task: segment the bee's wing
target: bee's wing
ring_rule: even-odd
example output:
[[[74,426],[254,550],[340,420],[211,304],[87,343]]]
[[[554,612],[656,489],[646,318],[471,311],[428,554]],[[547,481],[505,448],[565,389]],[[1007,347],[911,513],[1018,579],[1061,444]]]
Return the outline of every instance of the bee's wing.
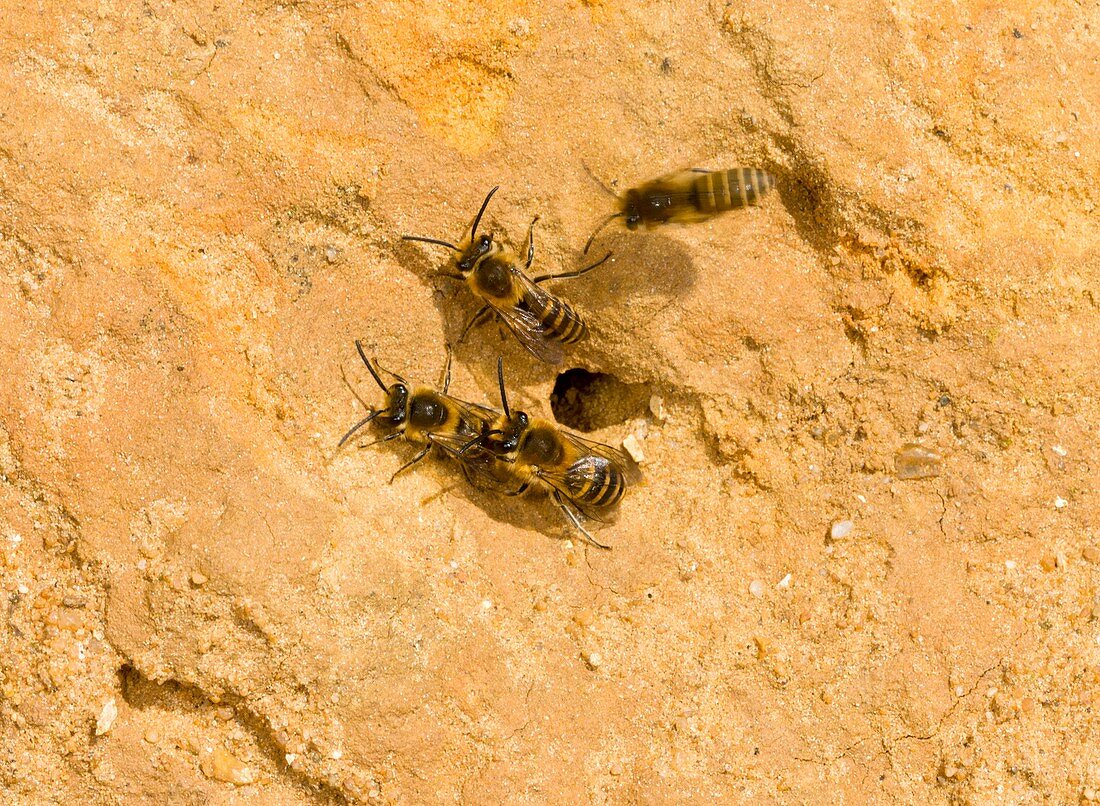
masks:
[[[527,310],[516,307],[499,307],[489,302],[524,348],[541,361],[555,365],[561,364],[564,359],[564,353],[561,343],[555,339],[534,314]],[[547,293],[536,285],[520,271],[514,271],[515,278],[528,292],[545,297]]]
[[[580,452],[599,456],[616,466],[623,472],[626,481],[630,486],[639,483],[642,479],[641,470],[633,460],[625,451],[600,442],[588,439],[562,429],[560,432],[563,438],[574,445]]]
[[[501,461],[485,450],[476,448],[462,452],[461,448],[455,449],[444,445],[444,450],[459,462],[465,476],[471,485],[478,489],[507,494],[513,493],[522,485],[522,481],[514,472],[511,465]]]
[[[676,212],[667,220],[677,223],[690,223],[704,221],[712,217],[713,213],[701,212],[698,203],[696,181],[700,174],[713,173],[703,169],[687,169],[669,173],[648,182],[639,190],[649,198],[662,197],[667,200],[664,205]]]
[[[465,402],[450,396],[445,396],[448,405],[458,410],[459,426],[445,431],[431,431],[427,436],[432,442],[447,452],[458,451],[480,436],[485,426],[492,423],[500,416],[499,412],[485,406]]]

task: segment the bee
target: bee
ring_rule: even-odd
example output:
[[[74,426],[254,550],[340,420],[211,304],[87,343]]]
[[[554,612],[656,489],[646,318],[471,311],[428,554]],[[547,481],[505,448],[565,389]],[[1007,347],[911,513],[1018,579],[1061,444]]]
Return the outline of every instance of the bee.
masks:
[[[621,196],[616,194],[589,172],[593,179],[618,200],[619,210],[606,217],[589,238],[584,250],[586,254],[598,233],[615,218],[622,218],[627,229],[634,230],[643,224],[648,228],[667,223],[687,223],[703,221],[723,212],[757,204],[762,196],[775,185],[774,177],[765,171],[754,168],[734,168],[729,170],[715,171],[693,169],[670,173],[631,189]]]
[[[588,330],[583,318],[572,306],[539,285],[546,281],[579,278],[611,257],[610,252],[594,264],[573,272],[532,277],[527,275],[534,258],[533,232],[538,215],[532,220],[528,233],[524,260],[496,240],[491,232],[478,235],[478,225],[499,185],[489,192],[474,219],[468,233],[458,245],[439,239],[416,236],[403,236],[403,240],[421,242],[443,246],[455,252],[455,270],[444,275],[467,283],[472,293],[484,303],[464,327],[459,342],[463,341],[474,326],[495,315],[510,329],[522,346],[540,361],[559,365],[563,359],[563,345],[576,343],[587,336]]]
[[[581,517],[604,522],[610,510],[619,503],[627,488],[641,480],[640,471],[625,453],[607,445],[586,439],[560,428],[552,422],[528,416],[525,412],[510,409],[504,384],[503,359],[498,359],[498,380],[503,414],[493,422],[484,424],[482,435],[459,451],[460,458],[476,469],[476,474],[499,488],[506,480],[516,485],[513,490],[500,490],[508,495],[521,495],[533,485],[541,484],[571,523],[591,544],[605,549],[610,547],[595,540],[582,523]]]
[[[357,340],[355,345],[360,357],[375,381],[385,394],[385,406],[373,410],[349,429],[340,440],[337,447],[341,447],[363,428],[373,421],[377,421],[385,435],[377,442],[388,442],[403,436],[410,443],[422,446],[420,451],[391,476],[390,483],[400,474],[424,458],[434,444],[453,456],[472,440],[479,438],[499,415],[495,410],[461,401],[447,394],[451,373],[451,357],[449,349],[440,391],[426,386],[412,386],[404,379],[394,374],[396,382],[386,386],[373,362],[367,358],[361,343]]]

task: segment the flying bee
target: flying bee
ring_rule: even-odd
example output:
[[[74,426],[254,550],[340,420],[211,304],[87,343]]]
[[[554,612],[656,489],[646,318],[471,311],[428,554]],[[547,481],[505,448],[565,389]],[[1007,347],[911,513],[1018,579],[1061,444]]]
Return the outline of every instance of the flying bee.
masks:
[[[729,170],[715,171],[693,169],[674,172],[644,183],[620,196],[613,192],[589,171],[590,175],[606,191],[618,200],[619,210],[606,217],[589,238],[584,250],[586,254],[597,234],[614,219],[622,218],[627,229],[634,230],[644,224],[647,229],[665,223],[687,223],[703,221],[723,212],[758,204],[761,197],[774,186],[775,180],[771,174],[757,168],[734,168]]]
[[[440,391],[426,386],[411,386],[406,380],[394,374],[396,382],[387,386],[372,362],[367,357],[361,344],[357,339],[355,345],[359,355],[373,378],[385,394],[385,407],[373,410],[349,429],[339,441],[338,448],[345,444],[366,425],[375,420],[385,435],[376,441],[387,442],[402,437],[410,443],[422,446],[419,452],[392,475],[390,483],[401,473],[423,459],[434,444],[452,456],[472,440],[478,438],[498,416],[498,412],[488,408],[463,402],[447,394],[450,382],[451,358],[449,350]]]
[[[524,348],[541,361],[559,365],[563,359],[563,345],[575,343],[586,337],[588,330],[583,319],[572,306],[539,285],[545,281],[577,278],[599,266],[610,257],[610,252],[594,264],[573,272],[532,277],[527,275],[534,258],[533,232],[538,215],[532,220],[528,233],[524,260],[496,240],[491,232],[478,235],[478,226],[491,199],[500,187],[494,187],[487,195],[472,223],[469,232],[458,245],[443,240],[417,236],[403,236],[403,240],[423,242],[443,246],[455,252],[455,270],[444,275],[466,282],[472,293],[484,303],[465,326],[459,340],[463,341],[473,327],[495,314],[512,332]]]
[[[605,521],[610,510],[619,503],[628,486],[641,480],[640,471],[625,453],[602,443],[588,440],[560,428],[550,421],[529,417],[525,412],[509,409],[503,375],[503,359],[498,359],[498,378],[503,414],[493,422],[484,424],[482,435],[459,451],[459,455],[482,477],[498,487],[506,480],[518,486],[504,494],[519,495],[540,482],[571,523],[590,543],[601,548],[610,548],[595,540],[582,523],[580,515],[596,521]]]

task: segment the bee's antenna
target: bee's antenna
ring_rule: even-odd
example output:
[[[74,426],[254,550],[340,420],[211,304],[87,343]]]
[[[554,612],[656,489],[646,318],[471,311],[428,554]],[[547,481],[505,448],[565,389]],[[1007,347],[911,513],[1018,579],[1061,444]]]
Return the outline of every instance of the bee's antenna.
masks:
[[[382,380],[372,363],[367,357],[360,341],[356,339],[355,344],[356,348],[363,362],[376,382],[384,392],[389,392],[388,388]]]
[[[471,226],[471,232],[470,236],[471,240],[474,238],[481,219],[493,195],[499,190],[499,185],[490,190],[482,204]]]
[[[446,241],[439,239],[417,236],[411,236],[407,235],[402,237],[402,240],[420,242],[443,246],[457,252],[460,251],[457,246]]]
[[[503,358],[498,356],[498,382],[502,405],[506,418],[510,419],[511,417],[510,411],[507,400],[504,381],[503,366]]]
[[[587,254],[597,234],[609,223],[614,219],[623,216],[622,212],[615,212],[606,217],[597,227],[593,232],[586,243],[583,252]]]
[[[359,421],[348,430],[337,444],[337,448],[342,447],[353,435],[379,415],[386,409],[382,409],[373,412]]]
[[[606,193],[615,199],[619,199],[619,196],[598,177],[594,174],[585,161],[582,160],[581,163],[585,171],[592,180]]]

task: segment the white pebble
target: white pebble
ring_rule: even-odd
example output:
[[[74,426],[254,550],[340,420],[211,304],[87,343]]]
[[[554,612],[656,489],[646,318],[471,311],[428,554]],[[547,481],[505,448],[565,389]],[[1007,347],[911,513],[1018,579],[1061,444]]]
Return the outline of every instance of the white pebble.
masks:
[[[663,422],[667,420],[667,413],[664,404],[663,398],[659,395],[655,394],[651,396],[649,403],[649,409],[651,413],[658,421]]]
[[[790,587],[792,580],[792,574],[788,573],[777,583],[777,587],[781,589],[786,589]]]
[[[598,668],[602,663],[602,657],[599,652],[590,652],[583,655],[583,659],[588,666],[593,669]]]
[[[491,600],[486,599],[482,601],[481,606],[482,608],[487,610],[492,608],[493,604]]]
[[[1004,564],[1007,570],[1013,570],[1017,567],[1017,563],[1013,560],[1006,560]]]
[[[330,756],[332,759],[337,760],[341,759],[343,755],[342,749],[336,748],[331,751]]]
[[[1065,498],[1059,497],[1055,497],[1054,504],[1055,508],[1060,509],[1064,508],[1068,503]]]
[[[640,442],[634,434],[628,434],[622,441],[622,447],[636,463],[641,464],[645,463],[645,456]]]
[[[1059,456],[1064,457],[1068,455],[1068,450],[1059,444],[1057,444],[1052,446],[1053,452]]]
[[[844,539],[850,535],[854,527],[854,523],[850,520],[842,520],[833,523],[830,530],[830,539],[835,540]]]
[[[114,722],[118,715],[118,709],[114,698],[110,698],[103,706],[97,718],[95,732],[95,736],[102,736],[111,730]]]
[[[759,579],[755,579],[750,582],[749,587],[749,593],[758,598],[763,596],[765,589],[765,583]]]

